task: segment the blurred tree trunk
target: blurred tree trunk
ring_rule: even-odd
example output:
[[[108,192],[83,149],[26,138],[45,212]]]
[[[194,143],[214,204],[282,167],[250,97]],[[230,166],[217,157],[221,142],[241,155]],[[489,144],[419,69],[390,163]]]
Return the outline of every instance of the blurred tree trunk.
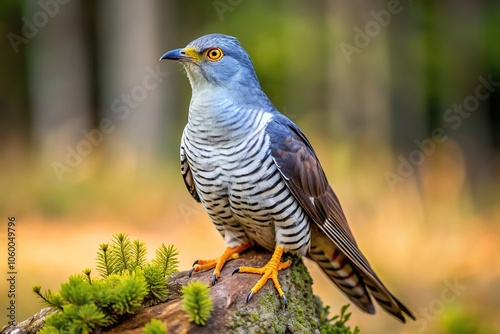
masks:
[[[472,181],[470,185],[478,190],[491,183],[492,174],[486,167],[490,162],[489,154],[492,143],[492,136],[489,128],[487,111],[491,96],[485,99],[478,97],[476,89],[481,83],[480,77],[486,80],[491,73],[487,70],[483,35],[484,27],[484,13],[485,9],[483,2],[472,2],[462,3],[452,2],[440,3],[427,0],[421,4],[425,13],[424,28],[426,61],[425,70],[425,77],[426,91],[425,95],[427,127],[426,136],[430,137],[432,130],[438,127],[443,128],[450,141],[446,144],[458,143],[459,147],[453,157],[457,162],[455,167],[466,168],[468,175]],[[459,118],[458,122],[451,121],[451,117]],[[476,101],[477,105],[469,103]],[[462,108],[462,112],[456,111]]]
[[[438,7],[438,17],[442,13],[449,13],[449,22],[439,24],[441,49],[448,52],[445,56],[447,62],[442,62],[443,80],[443,94],[439,108],[439,118],[442,122],[444,112],[459,103],[471,115],[463,117],[461,125],[454,129],[449,122],[444,124],[450,137],[460,145],[465,162],[467,173],[471,181],[471,190],[480,196],[485,187],[492,183],[492,172],[488,167],[491,162],[492,134],[490,128],[488,113],[488,106],[491,101],[491,93],[486,99],[480,98],[476,89],[481,84],[480,77],[487,81],[492,72],[488,68],[484,45],[485,13],[487,9],[484,2],[472,2],[463,3],[453,2],[442,3],[442,7]],[[475,106],[469,102],[475,100],[479,103]],[[455,34],[461,38],[449,38]],[[459,61],[455,55],[461,55]],[[486,86],[480,92],[487,91]],[[499,77],[492,79],[499,82]]]
[[[425,48],[419,47],[416,41],[422,40],[424,36],[419,19],[422,15],[423,7],[415,3],[406,3],[400,14],[392,16],[392,26],[388,26],[389,46],[389,55],[391,88],[390,92],[391,146],[398,153],[409,152],[415,148],[414,140],[426,138],[427,133],[427,120],[425,119],[426,103],[425,95],[426,91],[426,52]],[[402,58],[402,53],[410,54]]]
[[[311,128],[316,129],[318,134],[323,138],[328,138],[331,131],[326,120],[329,116],[330,111],[325,101],[328,88],[325,83],[328,79],[327,69],[329,56],[324,47],[327,36],[324,13],[326,1],[307,2],[295,0],[280,3],[280,12],[289,20],[303,20],[303,25],[288,23],[285,19],[280,34],[281,48],[286,57],[282,57],[280,63],[283,67],[279,70],[275,68],[273,74],[283,78],[282,87],[286,104],[276,106],[279,110],[294,121],[306,126],[303,128],[307,133],[307,124]],[[302,51],[298,52],[299,46]],[[278,70],[283,72],[278,74]]]
[[[325,13],[331,35],[328,39],[330,43],[329,48],[330,60],[328,72],[329,76],[329,86],[327,100],[331,110],[329,122],[339,138],[358,138],[373,144],[388,142],[390,121],[389,115],[389,73],[387,28],[381,27],[371,38],[366,32],[368,22],[376,22],[370,11],[374,10],[385,9],[384,5],[374,6],[373,2],[362,0],[348,2],[341,2],[333,1],[327,2],[327,9]]]
[[[500,46],[498,42],[498,38],[500,31],[500,3],[496,2],[485,2],[484,15],[486,24],[484,28],[484,50],[487,60],[486,72],[492,74],[495,81],[500,81]],[[487,102],[487,108],[489,131],[492,137],[492,144],[490,156],[493,161],[491,165],[491,170],[493,177],[498,180],[500,177],[500,147],[500,89],[497,88],[491,95]],[[491,182],[489,187],[495,187],[495,183]]]
[[[165,49],[171,47],[168,42],[172,32],[170,1],[155,0],[142,2],[130,0],[111,0],[98,3],[99,46],[100,76],[100,84],[102,95],[100,100],[101,118],[110,118],[117,128],[106,142],[108,150],[123,167],[136,167],[138,163],[146,162],[156,157],[165,147],[165,134],[171,131],[172,123],[172,101],[169,76],[159,59]]]
[[[36,146],[43,157],[49,156],[56,161],[64,163],[68,145],[74,149],[83,136],[82,131],[91,127],[91,108],[89,68],[89,57],[86,49],[82,13],[82,2],[78,0],[73,0],[57,7],[53,7],[49,10],[43,10],[38,2],[26,1],[26,17],[31,19],[36,12],[39,20],[36,24],[38,31],[29,42],[29,90],[32,114],[33,130],[33,138]]]

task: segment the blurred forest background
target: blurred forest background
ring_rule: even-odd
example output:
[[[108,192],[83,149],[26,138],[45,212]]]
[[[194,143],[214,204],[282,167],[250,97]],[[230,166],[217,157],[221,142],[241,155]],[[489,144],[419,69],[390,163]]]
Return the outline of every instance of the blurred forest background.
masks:
[[[277,108],[301,127],[314,145],[330,180],[341,201],[359,245],[385,283],[414,311],[419,320],[403,326],[379,309],[376,316],[365,315],[353,307],[352,324],[358,325],[363,333],[500,333],[500,281],[500,203],[500,1],[325,1],[254,1],[232,0],[199,1],[67,0],[0,1],[0,158],[1,271],[6,273],[7,216],[16,216],[17,249],[17,321],[23,320],[42,307],[30,288],[36,284],[56,291],[69,275],[93,266],[96,248],[118,231],[148,242],[151,253],[162,243],[176,245],[180,252],[180,269],[187,270],[195,258],[218,256],[224,245],[200,205],[195,204],[185,189],[179,170],[178,149],[190,98],[190,86],[179,64],[157,61],[164,52],[179,47],[204,34],[218,32],[236,36],[252,58],[261,84]],[[314,290],[335,312],[348,300],[308,261],[315,283]],[[4,274],[0,287],[1,325],[6,323],[7,287]]]

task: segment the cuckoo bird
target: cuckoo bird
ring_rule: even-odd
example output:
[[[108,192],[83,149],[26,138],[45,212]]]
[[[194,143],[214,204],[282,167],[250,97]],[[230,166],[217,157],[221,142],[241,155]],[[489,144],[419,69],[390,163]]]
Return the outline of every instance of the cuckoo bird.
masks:
[[[216,259],[195,261],[190,273],[214,268],[212,284],[215,284],[226,261],[236,257],[241,252],[257,244],[274,253],[266,265],[260,268],[242,266],[234,271],[259,274],[260,278],[247,296],[247,302],[271,278],[286,308],[286,298],[278,280],[278,271],[290,266],[290,261],[280,262],[284,252],[294,252],[312,259],[349,299],[362,310],[371,314],[375,313],[372,297],[388,312],[404,323],[407,317],[415,319],[411,311],[390,292],[375,273],[357,245],[337,197],[329,184],[316,154],[310,143],[298,126],[276,109],[261,88],[250,58],[235,37],[219,34],[210,34],[194,40],[185,47],[167,52],[160,58],[178,61],[184,66],[192,88],[192,96],[189,108],[188,121],[182,135],[180,151],[181,172],[188,190],[194,199],[202,204],[214,225],[225,241],[226,250]]]

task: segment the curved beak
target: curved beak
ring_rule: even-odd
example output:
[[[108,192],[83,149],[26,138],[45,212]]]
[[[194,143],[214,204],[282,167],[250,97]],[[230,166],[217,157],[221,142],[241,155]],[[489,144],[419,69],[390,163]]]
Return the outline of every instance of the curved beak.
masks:
[[[179,49],[175,49],[167,52],[161,56],[160,60],[168,59],[173,60],[179,60],[182,58],[180,57],[189,58],[184,53],[184,56],[181,52],[184,50],[181,48]]]
[[[160,60],[167,59],[173,60],[184,61],[193,62],[201,60],[201,55],[192,47],[187,47],[185,48],[176,49],[166,52],[165,54],[161,56]]]

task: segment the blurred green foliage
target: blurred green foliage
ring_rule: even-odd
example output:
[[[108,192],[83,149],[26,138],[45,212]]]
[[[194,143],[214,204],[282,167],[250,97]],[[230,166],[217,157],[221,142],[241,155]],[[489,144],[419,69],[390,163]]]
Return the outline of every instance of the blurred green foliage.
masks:
[[[467,310],[461,305],[449,305],[444,312],[442,316],[440,316],[439,325],[442,329],[443,333],[452,334],[487,334],[496,332],[488,323],[481,321],[481,316],[473,313]]]

